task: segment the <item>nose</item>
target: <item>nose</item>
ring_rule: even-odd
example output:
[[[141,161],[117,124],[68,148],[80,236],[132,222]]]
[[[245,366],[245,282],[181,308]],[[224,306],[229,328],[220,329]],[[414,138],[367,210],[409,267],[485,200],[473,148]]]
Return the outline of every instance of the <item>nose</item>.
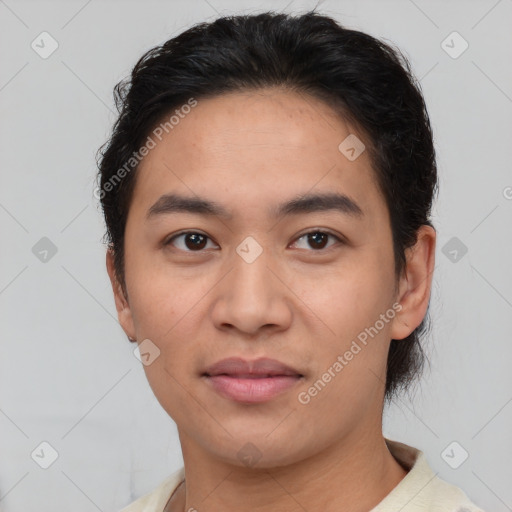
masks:
[[[214,304],[211,313],[213,322],[218,329],[236,331],[252,336],[256,335],[259,331],[265,332],[285,330],[289,327],[292,319],[292,294],[283,282],[286,282],[266,251],[261,254],[255,261],[250,262],[246,261],[236,253],[232,259],[231,269],[215,288]]]

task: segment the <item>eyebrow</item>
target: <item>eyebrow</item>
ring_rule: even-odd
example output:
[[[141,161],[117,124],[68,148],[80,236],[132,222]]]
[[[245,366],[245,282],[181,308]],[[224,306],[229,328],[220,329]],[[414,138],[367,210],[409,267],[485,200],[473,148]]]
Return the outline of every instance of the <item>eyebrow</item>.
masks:
[[[270,217],[278,217],[326,211],[336,211],[355,218],[364,218],[364,212],[356,202],[345,194],[335,193],[309,193],[292,199],[275,207],[270,208],[269,213]],[[148,210],[146,218],[149,219],[160,215],[176,213],[188,213],[223,218],[227,220],[232,219],[232,214],[221,205],[213,201],[199,197],[182,196],[177,194],[163,194]]]

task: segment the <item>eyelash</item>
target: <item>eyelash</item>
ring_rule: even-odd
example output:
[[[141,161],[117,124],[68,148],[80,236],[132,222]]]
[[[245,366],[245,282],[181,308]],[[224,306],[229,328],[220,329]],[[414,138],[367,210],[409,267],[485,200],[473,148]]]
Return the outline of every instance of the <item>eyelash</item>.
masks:
[[[294,240],[297,241],[305,237],[310,234],[324,234],[329,236],[335,239],[338,243],[344,244],[345,242],[342,238],[329,231],[318,229],[314,229],[303,233]],[[200,232],[196,231],[185,231],[174,235],[163,243],[164,246],[172,245],[172,242],[181,236],[193,234],[200,235],[207,238],[211,241],[211,238],[204,234]],[[320,253],[329,250],[333,245],[320,249],[313,249],[309,252],[313,252]],[[197,251],[187,250],[178,249],[178,250],[189,253],[198,253],[205,251],[202,249]]]

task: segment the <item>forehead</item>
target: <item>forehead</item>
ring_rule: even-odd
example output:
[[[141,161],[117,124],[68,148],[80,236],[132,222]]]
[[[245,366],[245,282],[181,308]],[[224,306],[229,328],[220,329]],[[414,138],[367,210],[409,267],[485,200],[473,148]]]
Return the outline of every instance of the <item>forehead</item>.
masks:
[[[368,152],[364,151],[355,159],[349,159],[338,147],[349,137],[356,137],[362,142],[365,138],[358,133],[326,103],[304,94],[273,89],[248,92],[237,92],[211,98],[197,100],[197,105],[180,116],[178,121],[160,135],[161,140],[150,134],[156,143],[139,165],[134,195],[137,199],[136,204],[147,211],[163,193],[178,192],[191,196],[207,197],[228,207],[230,211],[270,211],[269,205],[280,203],[289,198],[312,192],[340,192],[353,198],[365,211],[384,207]]]

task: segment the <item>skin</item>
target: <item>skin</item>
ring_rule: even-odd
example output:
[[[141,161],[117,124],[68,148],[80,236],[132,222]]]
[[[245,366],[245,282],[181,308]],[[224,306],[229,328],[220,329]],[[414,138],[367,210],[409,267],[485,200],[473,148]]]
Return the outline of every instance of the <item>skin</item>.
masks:
[[[421,322],[427,311],[433,270],[436,234],[428,225],[419,229],[417,245],[407,251],[407,266],[399,281],[395,281],[391,228],[387,206],[377,186],[368,151],[350,162],[337,147],[351,133],[366,140],[324,103],[302,94],[276,89],[232,93],[201,101],[141,162],[126,226],[125,253],[126,298],[114,274],[113,255],[107,251],[107,268],[112,284],[119,320],[126,334],[140,342],[148,338],[162,351],[144,370],[157,399],[177,424],[187,478],[167,503],[166,511],[256,511],[272,509],[282,511],[367,511],[375,506],[407,475],[385,445],[382,423],[386,361],[390,340],[406,338]],[[266,355],[298,369],[305,377],[295,387],[267,402],[256,404],[237,403],[219,395],[200,377],[206,366],[231,355],[253,360]],[[308,213],[279,218],[268,217],[268,208],[309,192],[344,192],[358,203],[365,215],[361,219],[335,211]],[[298,401],[298,393],[311,387],[348,348],[359,333],[376,322],[396,302],[403,307],[355,357],[305,406]],[[187,213],[172,213],[146,220],[146,212],[164,192],[213,199],[232,213],[230,220]],[[237,254],[236,247],[249,235],[264,249],[261,255],[250,265]],[[182,230],[198,231],[210,238],[200,253],[182,236],[166,247],[161,243]],[[344,244],[330,237],[324,249],[315,248],[303,234],[314,229],[339,235]],[[256,446],[261,457],[254,466],[246,466],[236,454],[249,442]]]

